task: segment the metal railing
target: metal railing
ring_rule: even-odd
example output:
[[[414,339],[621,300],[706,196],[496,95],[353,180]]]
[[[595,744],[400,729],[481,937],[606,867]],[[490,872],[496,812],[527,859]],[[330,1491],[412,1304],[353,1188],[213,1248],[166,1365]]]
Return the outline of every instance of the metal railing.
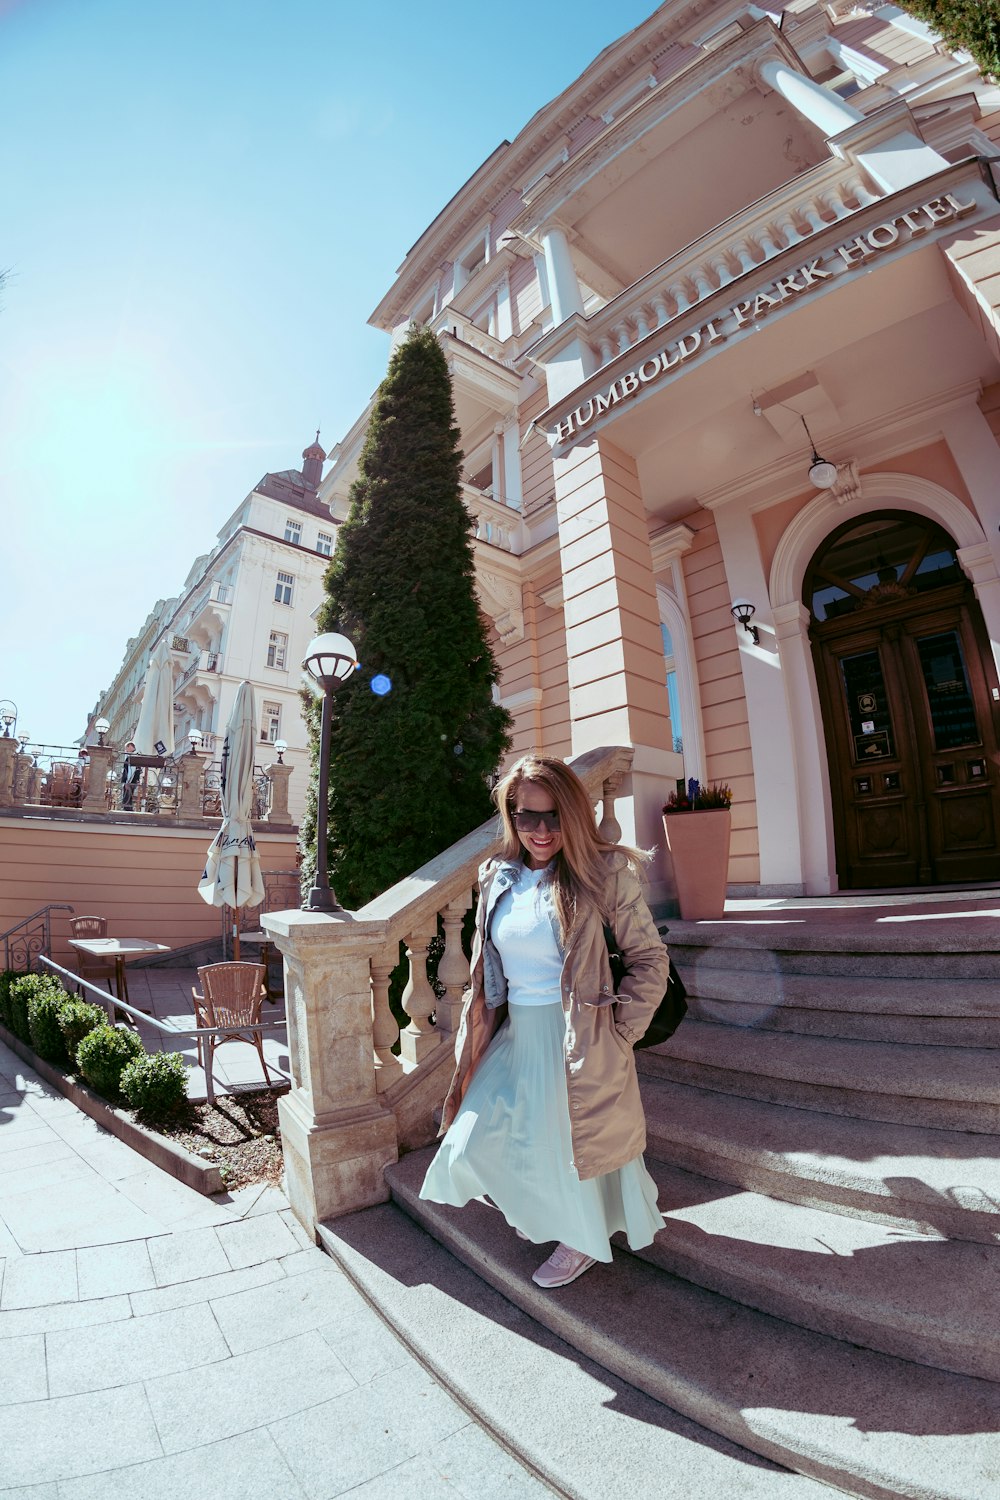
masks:
[[[32,959],[47,960],[51,947],[51,927],[50,914],[53,910],[74,911],[74,907],[66,903],[50,903],[22,920],[0,935],[4,945],[4,966],[5,970],[31,971]]]
[[[212,1037],[230,1037],[246,1035],[248,1040],[255,1033],[273,1032],[286,1029],[287,1024],[284,1018],[266,1022],[262,1020],[244,1028],[225,1025],[206,1027],[196,1025],[188,1027],[160,1019],[110,994],[105,990],[58,964],[49,957],[41,956],[40,962],[60,978],[64,986],[86,991],[90,999],[106,1011],[110,1024],[114,1024],[118,1012],[124,1013],[136,1028],[140,1023],[154,1030],[163,1051],[162,1038],[193,1038],[197,1047],[198,1041]],[[215,1099],[211,1068],[205,1068],[207,1098],[210,1103]]]

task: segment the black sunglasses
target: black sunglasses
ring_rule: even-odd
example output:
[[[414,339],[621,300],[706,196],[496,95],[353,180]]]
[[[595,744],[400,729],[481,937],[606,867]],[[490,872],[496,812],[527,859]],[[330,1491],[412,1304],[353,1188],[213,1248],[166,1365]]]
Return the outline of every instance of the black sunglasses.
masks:
[[[558,831],[560,826],[559,812],[555,810],[539,811],[527,809],[516,809],[512,814],[514,825],[518,831],[531,832],[536,831],[544,820],[549,831]]]

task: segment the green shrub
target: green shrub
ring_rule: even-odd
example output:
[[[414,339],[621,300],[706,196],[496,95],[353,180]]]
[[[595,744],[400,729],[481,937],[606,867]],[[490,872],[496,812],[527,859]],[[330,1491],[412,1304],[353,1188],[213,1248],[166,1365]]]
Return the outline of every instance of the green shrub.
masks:
[[[103,1023],[85,1036],[77,1047],[77,1063],[84,1078],[97,1092],[110,1100],[119,1097],[122,1071],[129,1062],[143,1053],[143,1045],[136,1033]]]
[[[21,977],[19,971],[13,970],[0,971],[0,1023],[9,1030],[13,1030],[12,1020],[10,991],[15,980]]]
[[[47,975],[32,973],[15,978],[9,990],[10,1028],[19,1039],[29,1045],[33,1045],[30,1028],[28,1010],[30,1001],[37,995],[53,993],[61,999],[66,999],[66,993],[56,979]]]
[[[126,1065],[121,1074],[120,1087],[130,1106],[148,1123],[162,1123],[175,1116],[187,1100],[187,1071],[182,1054],[176,1053],[159,1053],[137,1057]]]
[[[67,1056],[72,1066],[76,1065],[77,1048],[85,1036],[98,1027],[106,1023],[107,1017],[105,1010],[100,1006],[75,998],[68,998],[59,1008],[58,1021]]]
[[[31,1046],[40,1058],[58,1065],[65,1065],[68,1061],[63,1036],[59,1022],[59,1013],[68,996],[60,984],[50,988],[37,988],[30,996],[27,1003],[27,1015]]]

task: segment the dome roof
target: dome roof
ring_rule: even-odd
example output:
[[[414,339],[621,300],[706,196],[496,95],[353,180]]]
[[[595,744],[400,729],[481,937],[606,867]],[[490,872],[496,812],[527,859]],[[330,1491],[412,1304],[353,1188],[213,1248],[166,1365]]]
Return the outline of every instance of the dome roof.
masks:
[[[315,441],[304,450],[302,455],[303,459],[318,459],[325,462],[326,458],[325,452],[318,441],[319,437],[319,430],[317,430]]]

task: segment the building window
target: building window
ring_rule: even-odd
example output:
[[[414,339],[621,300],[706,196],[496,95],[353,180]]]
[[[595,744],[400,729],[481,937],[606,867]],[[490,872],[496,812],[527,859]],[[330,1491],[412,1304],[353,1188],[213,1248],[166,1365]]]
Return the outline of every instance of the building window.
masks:
[[[287,634],[276,631],[270,631],[267,655],[267,664],[268,668],[285,669],[286,663],[288,640]]]
[[[265,701],[263,704],[260,737],[261,741],[272,744],[280,738],[281,705]]]
[[[276,602],[286,605],[292,605],[294,576],[283,572],[278,571],[274,597]]]
[[[285,521],[284,540],[297,545],[301,543],[302,528],[301,524],[289,518]]]
[[[322,532],[319,532],[317,538],[317,546],[316,550],[321,554],[328,557],[332,555],[333,543],[333,535]]]

